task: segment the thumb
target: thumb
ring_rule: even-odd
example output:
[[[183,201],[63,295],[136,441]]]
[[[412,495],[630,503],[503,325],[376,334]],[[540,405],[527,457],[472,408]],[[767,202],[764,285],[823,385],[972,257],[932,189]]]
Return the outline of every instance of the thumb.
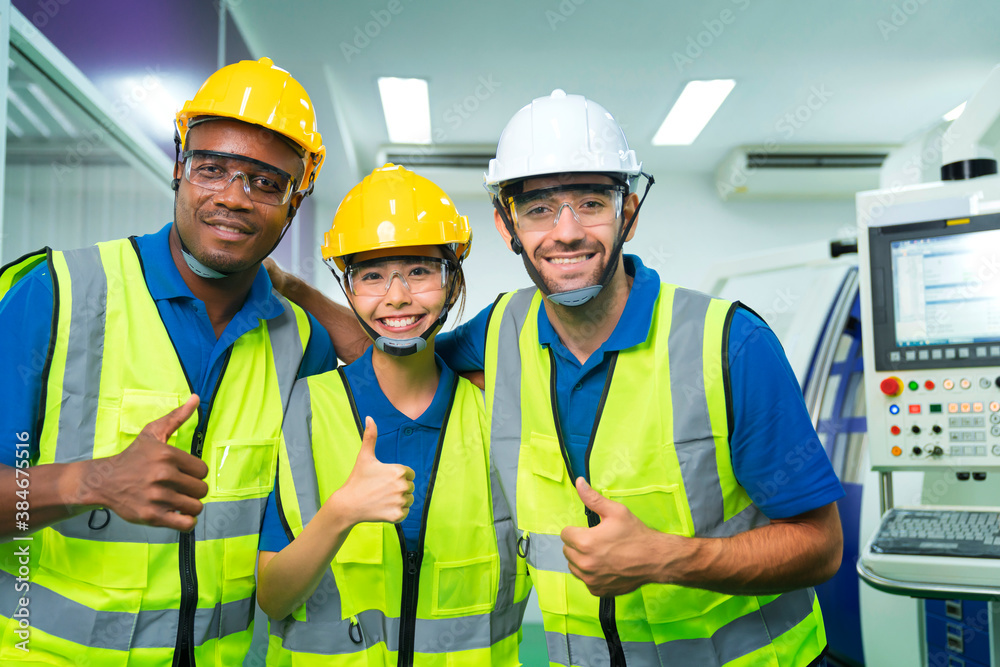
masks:
[[[161,442],[165,443],[169,438],[194,412],[199,404],[200,400],[198,395],[192,394],[184,404],[168,413],[162,417],[148,424],[145,428],[146,433]]]
[[[592,488],[583,477],[578,477],[576,481],[576,487],[579,497],[586,507],[593,511],[603,518],[606,514],[611,502],[606,498]]]
[[[373,419],[370,416],[366,418],[366,424],[363,436],[361,449],[358,456],[363,454],[374,460],[378,460],[375,454],[375,446],[377,438],[377,427]]]

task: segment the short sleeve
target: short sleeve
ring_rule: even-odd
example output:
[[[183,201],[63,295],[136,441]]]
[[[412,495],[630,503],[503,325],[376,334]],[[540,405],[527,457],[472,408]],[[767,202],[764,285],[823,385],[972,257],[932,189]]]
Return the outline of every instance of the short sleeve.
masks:
[[[0,464],[15,466],[18,448],[15,442],[29,442],[30,460],[38,460],[38,435],[36,429],[42,392],[42,376],[47,358],[51,332],[54,302],[52,281],[47,263],[43,262],[31,270],[9,290],[0,303],[0,378],[0,405],[4,406],[0,414],[0,432],[7,434],[0,446]]]
[[[734,314],[730,328],[728,349],[734,425],[731,440],[732,461],[736,477],[762,512],[770,518],[788,518],[823,506],[842,498],[844,492],[812,424],[798,383],[776,336],[759,318],[742,308]]]
[[[337,361],[333,344],[326,329],[321,326],[312,314],[307,313],[311,329],[311,334],[306,348],[303,355],[298,377],[302,378],[336,369]]]
[[[276,502],[276,490],[272,490],[267,500],[261,527],[258,550],[262,551],[279,552],[290,544],[289,540],[282,524]]]
[[[459,373],[484,370],[487,326],[493,306],[491,305],[480,311],[474,318],[450,331],[439,334],[435,339],[435,351],[452,370]]]

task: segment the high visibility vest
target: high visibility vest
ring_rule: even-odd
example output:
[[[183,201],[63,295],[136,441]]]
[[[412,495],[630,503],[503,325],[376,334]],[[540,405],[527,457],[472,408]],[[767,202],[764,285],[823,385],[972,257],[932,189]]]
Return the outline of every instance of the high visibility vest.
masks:
[[[539,345],[537,319],[542,296],[533,288],[502,295],[489,318],[485,359],[488,415],[491,422],[491,450],[505,496],[510,504],[540,603],[551,665],[618,665],[775,666],[808,665],[827,645],[820,610],[812,588],[768,596],[735,596],[672,585],[647,584],[626,595],[602,598],[591,595],[582,581],[570,573],[559,534],[565,526],[593,526],[600,520],[581,503],[568,472],[568,458],[557,420],[553,353]],[[590,483],[599,493],[626,506],[647,525],[660,532],[699,537],[728,537],[768,522],[734,477],[730,456],[726,335],[733,304],[687,290],[663,284],[656,303],[649,335],[644,343],[613,354],[586,457]]]
[[[274,480],[281,419],[311,333],[308,318],[302,310],[282,299],[285,313],[261,323],[234,342],[213,396],[201,399],[212,406],[204,430],[198,430],[196,412],[167,442],[202,457],[208,465],[208,493],[192,534],[128,523],[106,508],[84,513],[1,547],[0,610],[4,632],[0,641],[0,665],[23,660],[45,664],[136,665],[171,665],[180,635],[186,633],[198,665],[240,665],[250,647],[254,606],[254,573],[261,516]],[[44,373],[38,465],[107,458],[126,449],[146,424],[182,404],[193,391],[155,304],[147,289],[140,260],[130,240],[118,240],[79,250],[46,253],[56,300],[52,339]],[[109,484],[108,472],[98,465],[86,484]],[[30,626],[29,642],[23,643],[25,625]]]
[[[271,620],[268,665],[414,665],[431,667],[518,665],[519,628],[530,589],[524,558],[517,558],[512,520],[487,459],[485,415],[481,391],[462,378],[454,386],[429,481],[418,550],[408,551],[400,527],[386,523],[360,523],[353,528],[312,597],[288,618]],[[346,482],[360,449],[363,426],[343,370],[312,377],[297,384],[287,413],[279,457],[277,491],[280,512],[290,539],[297,537],[329,496]]]

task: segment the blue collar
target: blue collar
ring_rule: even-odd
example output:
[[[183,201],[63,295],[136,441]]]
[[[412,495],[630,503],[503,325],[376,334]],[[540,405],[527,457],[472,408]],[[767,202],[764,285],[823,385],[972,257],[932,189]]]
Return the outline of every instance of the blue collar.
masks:
[[[660,290],[660,280],[657,272],[646,267],[636,255],[623,254],[622,262],[627,274],[634,278],[625,307],[615,328],[609,337],[601,346],[598,351],[619,351],[644,343],[648,337],[653,315],[653,309]],[[538,319],[539,342],[543,345],[563,345],[552,325],[543,306],[539,308]]]
[[[169,235],[173,223],[168,223],[157,233],[134,237],[141,255],[148,291],[155,301],[183,298],[197,299],[183,279],[173,259],[169,245]],[[285,308],[272,291],[272,285],[266,270],[261,265],[255,277],[242,309],[250,308],[253,313],[263,319],[271,319],[283,313]]]
[[[452,387],[457,379],[455,374],[436,353],[435,360],[440,373],[439,383],[431,404],[417,419],[413,420],[399,412],[391,403],[377,384],[372,362],[374,346],[369,346],[361,357],[351,364],[345,367],[349,379],[371,378],[375,391],[367,391],[364,401],[376,403],[372,406],[381,414],[397,414],[401,420],[411,421],[428,428],[441,429],[448,412]],[[354,387],[352,381],[352,391],[357,391]],[[366,415],[360,415],[363,421]]]

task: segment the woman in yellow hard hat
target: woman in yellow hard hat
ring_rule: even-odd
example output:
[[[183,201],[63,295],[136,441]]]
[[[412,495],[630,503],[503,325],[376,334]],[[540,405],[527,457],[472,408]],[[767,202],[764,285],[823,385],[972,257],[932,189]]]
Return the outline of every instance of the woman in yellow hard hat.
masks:
[[[403,665],[517,665],[519,628],[529,588],[524,560],[517,555],[510,513],[489,466],[487,426],[482,392],[449,370],[434,353],[434,337],[465,289],[461,265],[469,250],[472,232],[447,195],[431,181],[389,163],[370,174],[344,198],[322,249],[360,323],[375,343],[356,363],[297,383],[285,418],[276,489],[268,505],[260,540],[258,600],[271,622],[268,664]]]

